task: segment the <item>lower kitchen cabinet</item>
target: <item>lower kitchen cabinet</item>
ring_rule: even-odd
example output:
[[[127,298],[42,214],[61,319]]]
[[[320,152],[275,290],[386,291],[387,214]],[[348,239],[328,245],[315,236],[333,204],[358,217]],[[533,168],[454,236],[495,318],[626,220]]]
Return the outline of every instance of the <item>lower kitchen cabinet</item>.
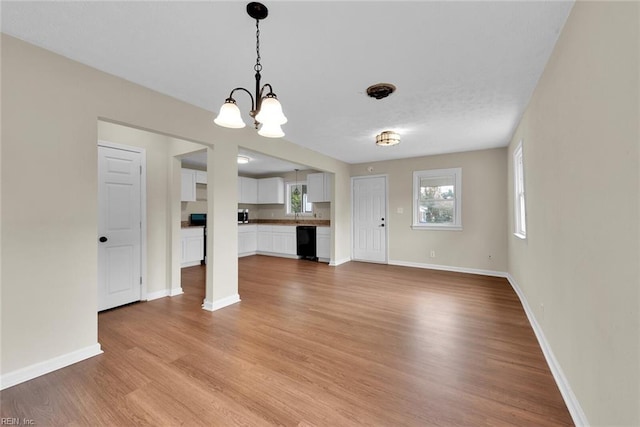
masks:
[[[296,226],[285,226],[257,225],[257,240],[258,246],[257,251],[262,254],[269,255],[297,257],[296,244]]]
[[[181,266],[186,267],[200,265],[202,260],[204,260],[204,227],[190,227],[181,229],[181,237],[182,259]]]
[[[238,256],[240,257],[258,254],[265,255],[293,258],[297,258],[296,226],[272,225],[260,225],[250,224],[250,225],[238,225]],[[330,258],[330,227],[316,227],[317,256],[321,262],[329,262]]]
[[[246,256],[256,254],[258,246],[258,242],[257,225],[238,225],[238,257]]]
[[[321,262],[330,262],[330,242],[331,238],[330,227],[316,227],[316,255]]]

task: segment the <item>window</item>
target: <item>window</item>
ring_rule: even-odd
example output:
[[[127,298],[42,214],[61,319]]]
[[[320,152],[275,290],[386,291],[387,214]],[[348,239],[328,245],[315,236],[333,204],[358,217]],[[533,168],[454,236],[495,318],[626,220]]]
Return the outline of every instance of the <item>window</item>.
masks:
[[[514,168],[514,193],[515,229],[514,234],[518,237],[524,239],[526,238],[526,225],[525,202],[524,174],[522,141],[520,141],[513,154]]]
[[[461,213],[461,168],[435,170],[417,171],[413,173],[414,181],[413,188],[414,196],[413,229],[437,229],[462,230]]]
[[[307,182],[291,182],[286,184],[287,215],[293,215],[297,214],[302,215],[307,215],[312,213],[312,203],[308,202],[307,187]]]

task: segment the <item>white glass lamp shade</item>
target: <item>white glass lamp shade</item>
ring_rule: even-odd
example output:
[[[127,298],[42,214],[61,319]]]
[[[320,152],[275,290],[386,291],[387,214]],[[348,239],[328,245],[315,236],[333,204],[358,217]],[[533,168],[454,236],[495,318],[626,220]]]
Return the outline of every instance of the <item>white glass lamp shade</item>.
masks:
[[[280,124],[273,124],[263,123],[257,133],[262,136],[272,138],[276,138],[283,137],[285,134],[281,128]]]
[[[235,101],[227,99],[223,105],[220,109],[218,116],[214,119],[214,123],[220,126],[230,128],[244,128],[246,125],[242,119],[240,111],[235,102]]]
[[[262,99],[259,112],[256,116],[255,119],[260,123],[272,125],[281,125],[287,123],[287,118],[283,115],[282,107],[280,103],[275,96],[267,96]]]

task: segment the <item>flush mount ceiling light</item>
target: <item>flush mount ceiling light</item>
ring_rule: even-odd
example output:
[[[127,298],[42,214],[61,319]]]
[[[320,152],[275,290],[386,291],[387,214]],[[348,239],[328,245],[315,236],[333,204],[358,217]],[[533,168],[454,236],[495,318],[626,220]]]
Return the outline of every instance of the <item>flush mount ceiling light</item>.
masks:
[[[246,156],[238,155],[237,158],[237,163],[240,164],[247,164],[250,162],[250,158]]]
[[[223,105],[214,121],[219,126],[230,128],[242,128],[246,126],[243,120],[239,109],[233,96],[234,92],[240,90],[246,92],[251,98],[251,108],[250,115],[254,120],[254,125],[257,130],[259,126],[258,134],[267,137],[275,138],[285,136],[280,126],[286,123],[288,119],[284,116],[281,105],[270,84],[260,86],[262,66],[260,62],[260,35],[259,22],[268,16],[268,9],[262,3],[252,2],[246,6],[247,14],[256,20],[256,48],[257,58],[254,66],[255,76],[255,96],[247,89],[240,87],[233,89]],[[268,92],[263,96],[266,88]]]
[[[381,146],[391,146],[396,145],[400,143],[400,135],[392,131],[384,131],[376,136],[376,145]]]

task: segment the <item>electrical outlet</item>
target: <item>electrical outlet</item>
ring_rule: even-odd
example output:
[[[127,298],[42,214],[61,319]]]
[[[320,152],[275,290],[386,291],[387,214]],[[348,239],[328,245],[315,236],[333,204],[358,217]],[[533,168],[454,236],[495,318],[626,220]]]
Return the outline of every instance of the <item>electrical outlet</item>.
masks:
[[[398,207],[396,210],[396,213],[399,214],[403,214],[403,209],[402,207]]]
[[[430,252],[430,256],[431,258],[435,258],[436,257],[436,253],[435,250],[431,250]]]

